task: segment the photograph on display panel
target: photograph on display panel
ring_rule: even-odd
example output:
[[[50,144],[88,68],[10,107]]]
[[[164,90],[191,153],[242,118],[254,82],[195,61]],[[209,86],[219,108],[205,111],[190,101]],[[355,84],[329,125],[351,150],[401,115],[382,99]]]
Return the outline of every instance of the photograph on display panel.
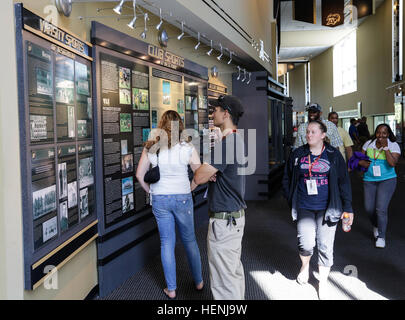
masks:
[[[130,193],[122,197],[122,212],[125,213],[134,209],[134,197],[133,193]]]
[[[88,192],[88,188],[85,188],[80,190],[80,203],[79,207],[80,211],[80,218],[82,219],[89,215],[89,206],[88,199],[89,197]]]
[[[72,208],[76,206],[77,206],[77,181],[75,181],[68,184],[68,208]]]
[[[149,94],[148,90],[134,88],[132,89],[133,95],[132,94],[133,100],[133,109],[136,110],[149,110]]]
[[[94,182],[93,167],[93,157],[88,157],[79,160],[79,187],[82,188],[93,184]]]
[[[44,243],[46,242],[57,235],[58,231],[57,226],[57,217],[54,217],[46,221],[42,224],[43,237],[43,241]]]
[[[60,163],[59,165],[58,163],[58,167],[59,187],[59,199],[63,199],[63,198],[67,197],[68,193],[67,186],[67,172],[66,163]]]
[[[122,181],[122,194],[123,196],[133,192],[133,177],[129,177],[127,178],[123,178]]]
[[[133,156],[132,154],[122,155],[122,171],[123,175],[125,173],[133,172]]]
[[[131,85],[131,81],[130,80],[131,71],[129,68],[119,67],[119,87],[122,88],[126,89],[130,89]]]
[[[59,204],[59,213],[60,229],[62,232],[68,229],[68,203],[69,202],[65,201]]]
[[[34,220],[37,219],[46,214],[52,212],[56,210],[56,185],[52,185],[43,189],[33,192],[33,212]]]

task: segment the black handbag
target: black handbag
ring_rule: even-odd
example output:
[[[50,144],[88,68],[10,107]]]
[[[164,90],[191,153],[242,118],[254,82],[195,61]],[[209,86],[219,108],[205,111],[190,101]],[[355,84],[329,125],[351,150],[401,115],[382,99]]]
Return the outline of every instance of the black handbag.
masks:
[[[159,149],[157,152],[157,165],[151,169],[147,171],[144,177],[144,182],[150,184],[152,184],[158,182],[160,178],[160,172],[158,162],[159,155],[158,157]]]

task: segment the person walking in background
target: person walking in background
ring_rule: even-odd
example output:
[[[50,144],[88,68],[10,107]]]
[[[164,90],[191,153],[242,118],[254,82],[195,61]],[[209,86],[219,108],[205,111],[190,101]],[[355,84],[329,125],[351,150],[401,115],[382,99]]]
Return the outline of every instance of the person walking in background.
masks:
[[[363,145],[363,153],[369,157],[370,161],[359,161],[359,165],[368,169],[363,176],[364,184],[364,202],[365,210],[369,216],[373,227],[373,232],[375,240],[375,246],[378,248],[384,248],[386,244],[386,232],[388,221],[388,207],[396,188],[397,179],[397,175],[395,171],[395,167],[399,159],[401,152],[400,148],[390,127],[386,123],[378,125],[372,138]]]
[[[351,139],[349,134],[342,128],[338,126],[339,117],[337,113],[335,112],[330,112],[328,116],[328,120],[335,124],[338,129],[338,131],[343,142],[343,145],[339,147],[339,149],[345,161],[351,158],[353,154],[352,146],[354,145],[352,139]]]
[[[353,118],[351,118],[350,121],[351,124],[349,128],[349,134],[352,140],[355,144],[355,149],[356,147],[357,151],[360,144],[359,137],[356,125],[357,124],[357,120]]]
[[[365,142],[370,139],[370,134],[367,123],[367,119],[364,115],[359,121],[357,128],[359,139],[361,145],[364,145]]]
[[[211,291],[215,300],[245,300],[245,281],[243,265],[241,261],[242,239],[244,233],[246,204],[244,200],[245,190],[245,182],[244,165],[240,163],[244,156],[244,140],[237,131],[237,126],[240,118],[243,114],[244,109],[239,99],[233,96],[221,96],[217,99],[209,100],[210,106],[215,107],[213,115],[214,126],[221,128],[222,138],[215,144],[212,152],[210,164],[205,163],[196,171],[193,179],[196,184],[203,184],[210,181],[208,189],[209,211],[209,226],[207,238],[207,245]],[[233,154],[227,154],[227,150],[233,150]]]
[[[298,284],[307,284],[309,277],[309,264],[316,243],[318,250],[319,284],[319,299],[328,299],[327,280],[333,261],[333,248],[337,224],[344,214],[348,213],[350,218],[349,225],[353,224],[353,218],[351,186],[345,161],[338,150],[325,142],[327,129],[324,123],[318,120],[308,123],[306,136],[307,144],[293,151],[286,165],[283,180],[283,191],[291,209],[293,221],[297,221],[297,233],[299,254],[301,261],[301,268],[297,278]]]
[[[158,126],[158,132],[159,136],[146,142],[138,166],[136,174],[138,181],[146,192],[151,194],[152,211],[156,219],[161,243],[161,259],[167,287],[164,291],[168,298],[172,299],[176,298],[176,263],[175,259],[176,225],[185,249],[195,285],[197,290],[202,290],[203,284],[200,253],[195,236],[194,223],[193,202],[191,192],[197,185],[190,183],[188,176],[188,164],[194,172],[201,164],[199,156],[193,145],[184,141],[172,141],[173,130],[178,130],[178,137],[181,137],[184,126],[179,114],[175,111],[169,110],[164,113]],[[159,166],[160,176],[159,181],[150,185],[144,182],[144,177],[151,164]]]
[[[318,120],[323,122],[327,128],[327,137],[329,140],[331,145],[336,148],[343,146],[343,142],[340,136],[336,126],[331,122],[327,120],[324,120],[321,118],[322,114],[322,109],[320,105],[316,103],[312,103],[307,109],[308,113],[308,122],[306,122],[301,124],[298,129],[298,133],[294,143],[294,149],[304,145],[307,143],[306,138],[306,132],[309,122]]]

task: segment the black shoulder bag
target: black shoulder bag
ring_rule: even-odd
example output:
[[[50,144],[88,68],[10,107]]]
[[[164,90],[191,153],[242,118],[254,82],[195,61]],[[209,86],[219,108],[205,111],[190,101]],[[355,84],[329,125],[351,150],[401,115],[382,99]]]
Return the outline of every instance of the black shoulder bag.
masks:
[[[158,157],[159,151],[159,149],[156,154],[157,156],[157,165],[151,169],[147,171],[144,177],[144,182],[150,184],[152,184],[158,182],[160,178],[160,172],[158,162],[159,155]]]

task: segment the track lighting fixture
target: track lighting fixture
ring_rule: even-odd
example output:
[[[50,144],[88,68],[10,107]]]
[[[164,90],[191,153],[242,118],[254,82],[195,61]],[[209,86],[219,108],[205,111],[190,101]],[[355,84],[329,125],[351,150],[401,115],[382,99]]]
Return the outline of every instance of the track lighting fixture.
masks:
[[[232,61],[232,57],[233,53],[234,52],[230,51],[230,59],[227,64],[229,65]]]
[[[194,48],[196,51],[198,49],[201,43],[200,40],[200,32],[198,32],[198,42]]]
[[[142,39],[145,39],[146,38],[146,34],[148,30],[147,27],[147,21],[150,20],[148,16],[148,13],[144,13],[144,31],[140,34],[142,35],[140,35]]]
[[[133,0],[134,17],[133,18],[127,25],[129,28],[134,29],[135,27],[136,22],[137,18],[136,11],[136,0]]]
[[[250,72],[249,73],[248,72],[249,78],[246,84],[249,85],[251,81],[251,77],[252,73]]]
[[[221,54],[217,57],[217,60],[220,61],[223,55],[223,48],[221,43],[220,46],[221,49],[220,50]]]
[[[243,83],[246,79],[246,69],[243,69],[244,73],[244,78],[240,81]]]
[[[184,22],[181,22],[182,33],[176,38],[179,40],[181,40],[183,38],[184,34]]]
[[[159,8],[159,12],[160,20],[159,24],[156,26],[156,28],[158,31],[161,27],[163,23],[162,16],[162,10],[163,9]]]
[[[241,75],[241,70],[240,66],[237,66],[238,70],[238,76],[236,80],[238,80],[239,82]]]
[[[125,0],[121,0],[119,4],[113,9],[113,11],[120,15],[121,15],[123,5]]]
[[[207,52],[207,55],[210,56],[212,54],[213,50],[213,40],[210,40],[211,49]]]

